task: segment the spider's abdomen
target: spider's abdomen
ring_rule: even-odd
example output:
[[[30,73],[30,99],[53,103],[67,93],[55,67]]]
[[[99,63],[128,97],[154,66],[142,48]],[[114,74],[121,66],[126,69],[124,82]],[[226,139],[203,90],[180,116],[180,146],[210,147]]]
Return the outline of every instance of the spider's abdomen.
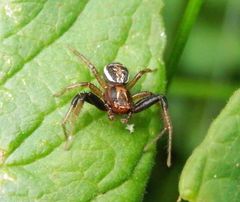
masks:
[[[128,90],[122,85],[109,85],[105,92],[104,98],[108,105],[111,107],[112,111],[113,112],[117,114],[124,114],[128,113],[131,109],[132,105],[132,102],[130,94]]]

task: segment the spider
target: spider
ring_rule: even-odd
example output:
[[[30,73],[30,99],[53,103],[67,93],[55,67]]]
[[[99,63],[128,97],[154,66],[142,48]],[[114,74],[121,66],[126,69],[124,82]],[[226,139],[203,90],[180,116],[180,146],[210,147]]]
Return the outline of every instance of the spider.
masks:
[[[89,88],[91,92],[79,92],[72,100],[70,107],[61,123],[66,140],[70,140],[72,135],[67,131],[66,124],[70,119],[74,124],[74,118],[78,116],[80,111],[83,106],[84,102],[88,103],[103,111],[106,111],[110,120],[113,120],[116,114],[124,115],[126,116],[120,120],[126,124],[134,112],[135,113],[141,112],[156,103],[160,104],[163,118],[164,126],[159,135],[151,142],[145,146],[144,151],[146,151],[150,145],[154,143],[166,132],[168,132],[168,149],[167,166],[171,165],[172,130],[172,126],[168,112],[168,106],[166,96],[159,94],[155,94],[147,91],[143,91],[133,95],[131,95],[130,91],[139,79],[144,75],[144,74],[155,71],[148,68],[144,69],[137,73],[133,79],[129,82],[129,75],[128,70],[122,63],[110,63],[104,67],[104,79],[99,73],[94,65],[85,57],[75,49],[69,47],[70,51],[80,59],[89,69],[95,77],[103,90],[102,90],[90,82],[80,82],[69,85],[53,96],[60,96],[73,89],[81,87]]]

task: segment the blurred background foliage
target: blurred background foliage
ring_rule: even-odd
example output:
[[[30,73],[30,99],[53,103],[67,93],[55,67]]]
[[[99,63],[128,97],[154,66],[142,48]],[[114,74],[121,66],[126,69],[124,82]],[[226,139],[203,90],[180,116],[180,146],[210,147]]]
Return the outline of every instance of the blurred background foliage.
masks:
[[[174,128],[174,137],[173,166],[169,169],[165,166],[166,152],[166,141],[167,137],[158,144],[158,154],[156,158],[156,162],[144,197],[144,202],[175,202],[178,196],[178,182],[181,171],[187,159],[191,154],[194,149],[203,139],[207,132],[209,125],[225,105],[232,94],[240,85],[240,0],[205,0],[196,23],[193,28],[180,61],[178,69],[171,83],[167,94]],[[164,17],[168,42],[164,60],[170,56],[170,48],[174,39],[177,27],[186,7],[188,0],[165,0]]]

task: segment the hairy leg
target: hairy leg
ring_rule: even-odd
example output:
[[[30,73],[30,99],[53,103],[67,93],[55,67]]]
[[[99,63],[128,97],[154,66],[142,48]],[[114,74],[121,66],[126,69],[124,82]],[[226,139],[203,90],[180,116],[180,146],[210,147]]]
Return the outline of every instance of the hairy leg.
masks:
[[[69,121],[71,124],[73,128],[75,124],[78,116],[83,106],[84,102],[88,102],[88,103],[93,105],[99,109],[103,111],[105,111],[107,110],[105,106],[105,104],[101,99],[91,92],[87,93],[80,93],[75,96],[72,101],[70,107],[63,120],[61,126],[62,124],[63,131],[68,145],[68,142],[72,139],[73,135],[72,136],[72,131],[69,132],[67,129],[66,125]]]
[[[152,94],[138,101],[135,105],[134,109],[134,113],[137,113],[144,110],[148,108],[154,104],[158,103],[161,105],[162,109],[162,115],[164,123],[164,127],[162,131],[160,133],[153,141],[146,145],[145,149],[144,150],[146,151],[150,145],[151,145],[157,141],[165,132],[168,132],[168,153],[167,164],[170,168],[171,164],[171,158],[172,140],[172,125],[170,119],[170,117],[168,111],[168,107],[167,100],[165,96]]]
[[[55,94],[53,95],[57,97],[62,95],[71,90],[82,87],[89,88],[91,91],[92,92],[96,95],[101,98],[103,97],[103,94],[101,90],[93,84],[89,82],[81,82],[73,84],[72,84],[62,89],[62,90]]]
[[[134,101],[147,97],[151,95],[153,95],[153,93],[147,91],[144,91],[140,92],[136,94],[135,93],[132,97],[133,102]]]
[[[68,47],[71,52],[78,57],[81,61],[85,63],[93,74],[103,89],[104,88],[106,87],[106,83],[99,73],[94,65],[83,55],[75,49],[71,47]]]
[[[127,84],[127,89],[130,90],[142,76],[147,73],[155,71],[155,68],[154,70],[147,68],[145,69],[144,69],[137,73],[133,79]]]

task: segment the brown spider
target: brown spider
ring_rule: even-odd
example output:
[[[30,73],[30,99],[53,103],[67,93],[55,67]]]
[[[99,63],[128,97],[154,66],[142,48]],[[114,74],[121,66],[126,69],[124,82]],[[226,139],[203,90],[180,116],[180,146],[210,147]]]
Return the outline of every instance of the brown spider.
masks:
[[[99,109],[107,112],[110,120],[113,120],[115,114],[127,114],[127,116],[120,120],[124,123],[127,123],[133,113],[137,113],[142,111],[148,108],[154,104],[159,103],[162,108],[162,115],[164,123],[164,128],[156,138],[151,142],[146,145],[144,149],[146,151],[149,146],[154,143],[167,131],[169,136],[168,143],[168,152],[167,165],[170,166],[171,164],[172,131],[172,127],[168,111],[168,106],[166,97],[164,95],[154,94],[150,92],[146,91],[131,95],[129,91],[135,84],[145,73],[154,71],[148,68],[143,70],[136,74],[134,78],[128,83],[129,78],[128,69],[120,63],[111,63],[105,66],[104,71],[104,80],[101,76],[93,64],[89,61],[80,53],[76,49],[69,48],[79,59],[85,63],[93,74],[104,91],[100,90],[97,86],[89,82],[81,82],[70,85],[65,88],[58,93],[55,94],[55,96],[61,96],[66,92],[73,89],[80,87],[88,87],[90,90],[90,92],[86,92],[78,93],[72,100],[71,105],[62,122],[62,126],[66,139],[70,140],[72,135],[67,132],[66,125],[67,121],[74,115],[74,117],[77,117],[84,103],[87,102],[93,105]],[[133,102],[137,100],[137,102]]]

